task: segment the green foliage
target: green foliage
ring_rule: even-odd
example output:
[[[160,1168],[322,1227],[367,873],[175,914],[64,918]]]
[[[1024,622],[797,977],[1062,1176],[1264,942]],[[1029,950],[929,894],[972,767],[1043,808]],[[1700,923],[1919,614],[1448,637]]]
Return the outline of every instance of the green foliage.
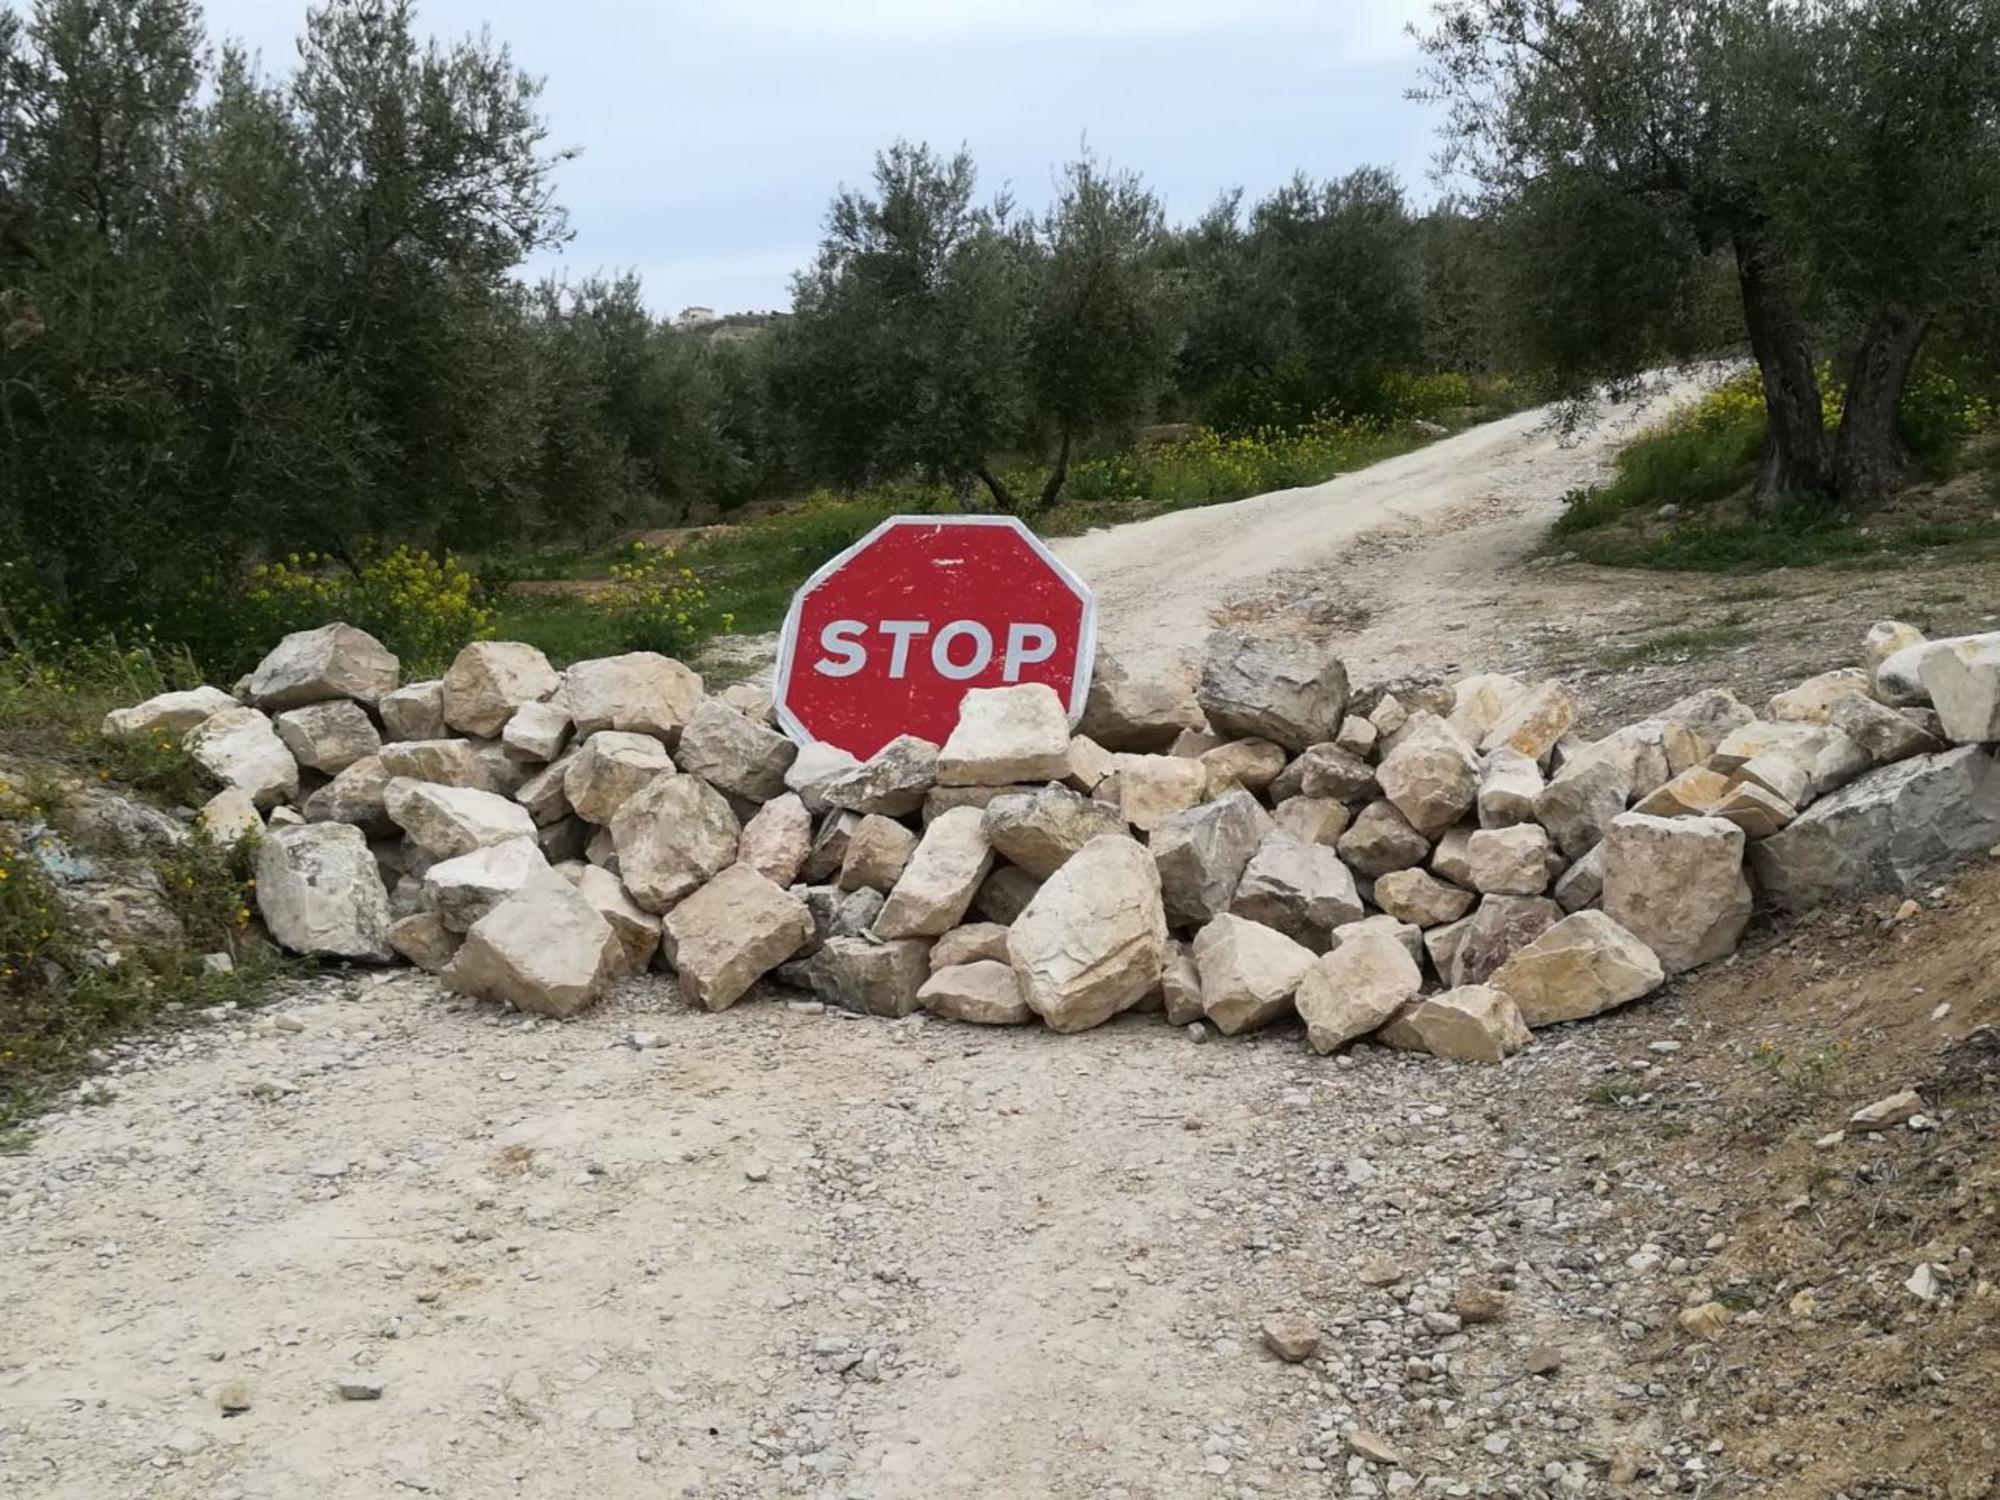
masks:
[[[401,659],[406,676],[413,678],[441,672],[467,642],[491,637],[493,622],[474,574],[453,554],[436,555],[403,545],[387,551],[365,542],[351,567],[318,553],[296,553],[252,568],[241,586],[218,585],[206,611],[207,628],[191,619],[182,633],[199,640],[198,653],[213,675],[225,681],[248,670],[284,634],[342,620],[374,635]]]
[[[1604,666],[1616,668],[1665,660],[1681,660],[1713,654],[1749,640],[1752,634],[1746,627],[1748,617],[1741,612],[1733,611],[1711,623],[1657,632],[1629,645],[1605,651],[1598,658]]]
[[[164,805],[199,807],[218,790],[213,777],[182,747],[181,736],[157,731],[127,738],[111,738],[89,731],[79,731],[74,740],[85,766],[94,769],[100,779],[125,785]]]
[[[652,651],[676,657],[688,655],[698,643],[715,633],[734,628],[733,615],[713,609],[702,580],[668,548],[653,548],[636,541],[625,556],[611,567],[611,584],[588,598],[588,608],[607,622],[620,651]]]

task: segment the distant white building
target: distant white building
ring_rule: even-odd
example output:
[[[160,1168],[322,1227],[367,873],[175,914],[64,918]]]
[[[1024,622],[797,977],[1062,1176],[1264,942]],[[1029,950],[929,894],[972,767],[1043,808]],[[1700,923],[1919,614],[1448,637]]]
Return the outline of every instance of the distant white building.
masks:
[[[674,321],[675,327],[686,329],[712,323],[717,320],[716,312],[712,307],[697,305],[689,305],[680,310]]]

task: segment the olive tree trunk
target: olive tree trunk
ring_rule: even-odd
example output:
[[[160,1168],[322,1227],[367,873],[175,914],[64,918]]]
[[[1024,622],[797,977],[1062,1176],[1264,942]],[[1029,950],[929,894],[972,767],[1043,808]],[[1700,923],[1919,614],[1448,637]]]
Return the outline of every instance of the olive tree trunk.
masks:
[[[1927,321],[1898,311],[1887,311],[1873,319],[1851,365],[1842,416],[1834,446],[1834,475],[1836,494],[1844,505],[1876,503],[1894,491],[1904,478],[1907,457],[1898,423],[1902,401],[1913,364],[1928,330]]]
[[[1752,352],[1759,366],[1768,419],[1765,451],[1752,494],[1752,510],[1769,515],[1787,500],[1824,500],[1831,495],[1831,453],[1824,426],[1824,411],[1807,334],[1787,291],[1753,235],[1736,239],[1740,291]]]

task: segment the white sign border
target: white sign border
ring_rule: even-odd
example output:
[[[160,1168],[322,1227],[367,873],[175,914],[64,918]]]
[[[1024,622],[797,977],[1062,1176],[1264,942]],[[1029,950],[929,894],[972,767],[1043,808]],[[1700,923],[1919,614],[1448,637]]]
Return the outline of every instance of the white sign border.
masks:
[[[859,540],[817,568],[792,596],[782,628],[773,687],[774,710],[781,725],[794,742],[802,746],[820,743],[790,710],[785,700],[795,662],[799,619],[805,599],[829,577],[892,529],[908,525],[935,526],[994,526],[1012,528],[1082,601],[1077,673],[1073,680],[1066,717],[1073,732],[1082,718],[1095,665],[1096,637],[1096,603],[1094,591],[1043,542],[1018,516],[981,514],[956,516],[909,514],[888,517]]]

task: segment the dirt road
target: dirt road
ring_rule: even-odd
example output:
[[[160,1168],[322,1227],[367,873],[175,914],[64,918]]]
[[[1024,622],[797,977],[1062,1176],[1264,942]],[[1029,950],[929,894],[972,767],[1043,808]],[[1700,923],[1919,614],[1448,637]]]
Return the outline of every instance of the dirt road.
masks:
[[[1545,407],[1518,413],[1319,485],[1173,513],[1059,542],[1055,549],[1095,588],[1103,641],[1141,675],[1192,670],[1211,624],[1245,615],[1296,614],[1339,632],[1352,672],[1381,677],[1430,666],[1431,646],[1506,588],[1505,569],[1538,545],[1567,490],[1599,480],[1623,442],[1705,388],[1711,376],[1663,379],[1643,401],[1603,407],[1598,420],[1571,440],[1561,437]],[[1372,556],[1391,555],[1394,565],[1375,568],[1350,554],[1364,538]]]
[[[1888,925],[1892,904],[1754,936],[1742,957],[1601,1020],[1552,1030],[1502,1068],[1461,1067],[1368,1047],[1318,1059],[1294,1025],[1203,1045],[1147,1016],[1078,1036],[844,1018],[764,988],[719,1017],[683,1007],[665,977],[632,983],[577,1021],[545,1024],[452,998],[420,974],[330,973],[301,982],[256,1015],[227,1013],[126,1049],[0,1171],[0,1496],[220,1500],[426,1496],[1142,1500],[1404,1495],[1991,1496],[2000,1370],[1992,1274],[2000,1128],[1990,1053],[1960,1052],[2000,1015],[2000,870],[1924,893],[1921,916]],[[1217,613],[1289,612],[1342,625],[1363,675],[1506,664],[1534,628],[1616,636],[1652,586],[1507,571],[1558,493],[1600,463],[1609,439],[1563,450],[1521,417],[1318,489],[1170,517],[1069,547],[1103,592],[1108,638],[1142,667],[1185,659]],[[1924,1089],[1936,1129],[1815,1146],[1859,1104],[1906,1085]],[[1319,1355],[1285,1365],[1261,1346],[1264,1320],[1289,1312],[1319,1326]],[[1783,605],[1852,641],[1855,579]],[[1681,665],[1643,685],[1662,700],[1749,669],[1734,658]],[[1717,1298],[1737,1317],[1715,1344],[1687,1337],[1678,1311]],[[1949,1279],[1931,1303],[1903,1289],[1919,1260]]]

